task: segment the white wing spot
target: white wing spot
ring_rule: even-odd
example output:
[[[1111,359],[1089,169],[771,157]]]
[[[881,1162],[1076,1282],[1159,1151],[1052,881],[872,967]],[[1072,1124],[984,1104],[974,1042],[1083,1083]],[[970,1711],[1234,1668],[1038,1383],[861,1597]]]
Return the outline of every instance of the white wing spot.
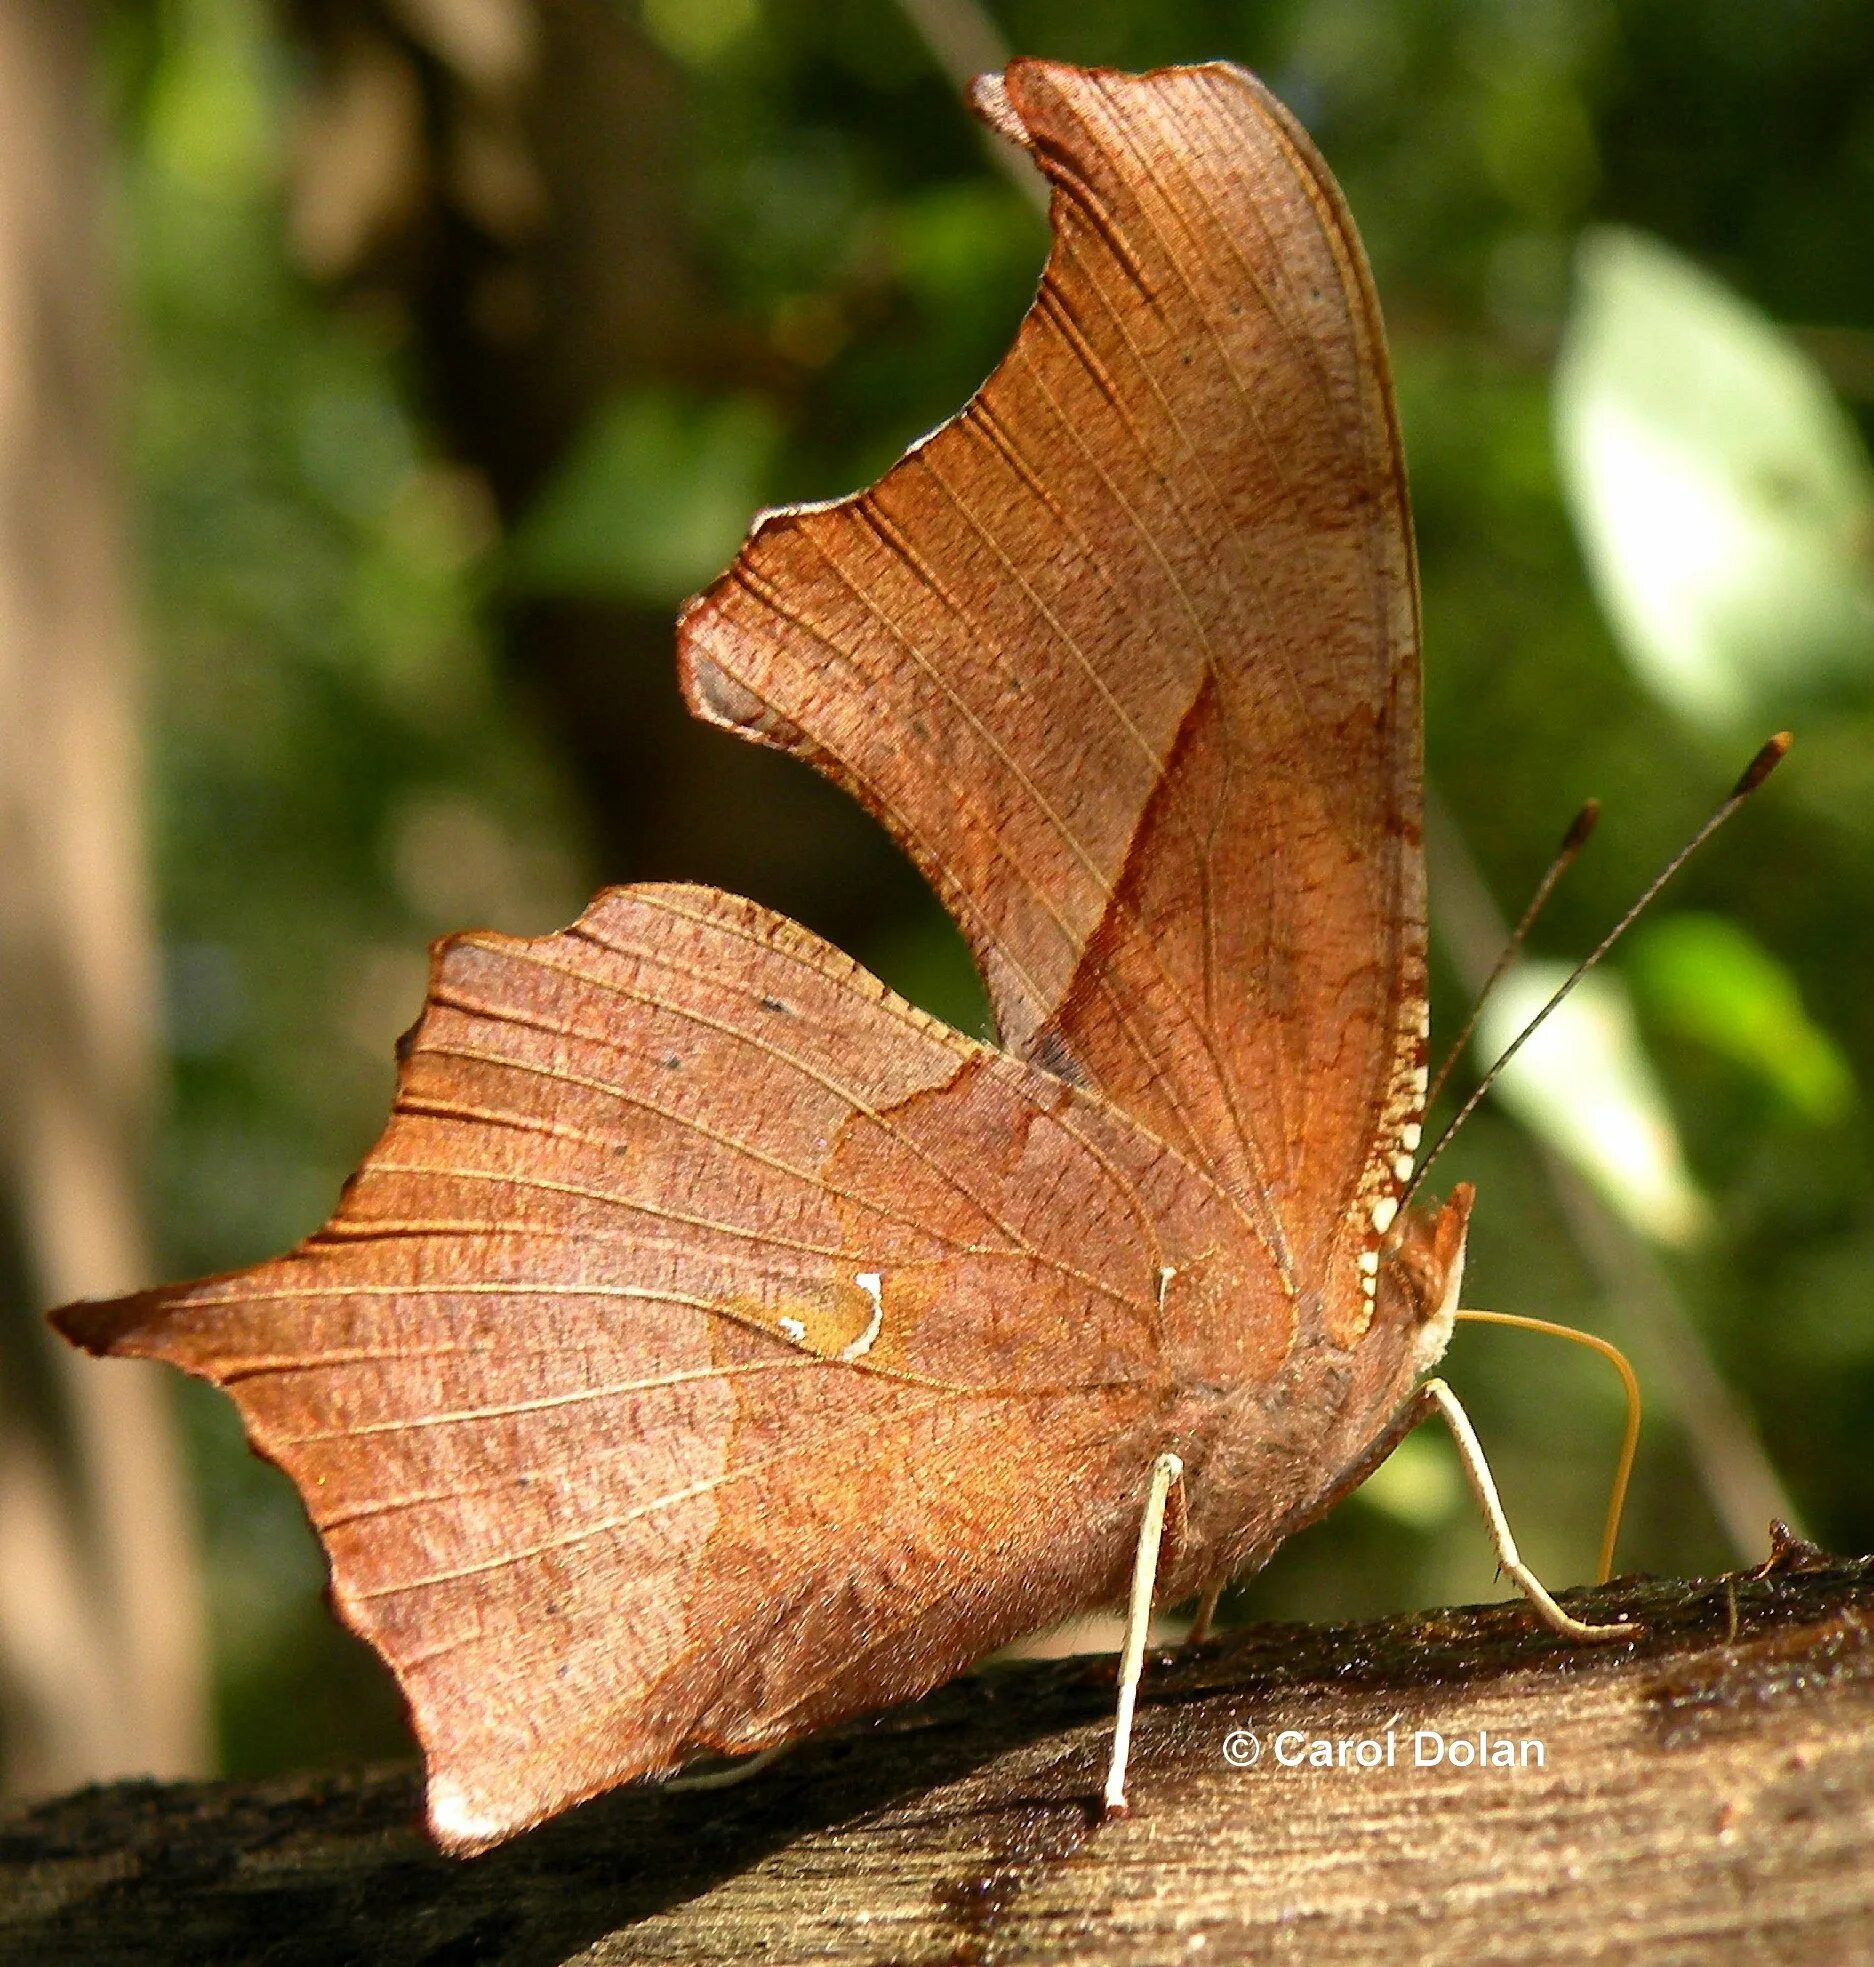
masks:
[[[1422,1127],[1417,1121],[1406,1123],[1402,1130],[1402,1146],[1406,1152],[1416,1154],[1422,1142]]]
[[[1358,1267],[1365,1277],[1372,1278],[1377,1272],[1379,1261],[1378,1253],[1372,1250],[1366,1250],[1361,1252],[1358,1258]]]
[[[782,1333],[795,1342],[803,1342],[806,1337],[806,1326],[800,1319],[790,1316],[784,1315],[777,1318],[777,1324]]]
[[[873,1310],[865,1331],[839,1351],[838,1358],[846,1362],[855,1361],[868,1353],[880,1334],[883,1322],[882,1277],[880,1273],[856,1273],[854,1283],[871,1298]]]
[[[1414,1167],[1413,1157],[1408,1154],[1401,1154],[1394,1158],[1393,1171],[1396,1179],[1403,1184],[1409,1182],[1412,1176]]]
[[[1173,1265],[1162,1265],[1158,1272],[1157,1303],[1158,1309],[1161,1315],[1164,1309],[1169,1286],[1177,1274],[1177,1267]]]
[[[1373,1203],[1370,1214],[1373,1227],[1376,1232],[1383,1235],[1389,1230],[1398,1213],[1397,1199],[1389,1195],[1380,1198]]]

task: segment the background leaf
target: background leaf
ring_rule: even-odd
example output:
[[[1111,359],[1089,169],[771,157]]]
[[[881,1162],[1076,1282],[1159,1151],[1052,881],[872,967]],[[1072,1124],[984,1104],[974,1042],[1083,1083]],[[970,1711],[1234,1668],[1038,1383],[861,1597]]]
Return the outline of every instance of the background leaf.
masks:
[[[1566,485],[1600,595],[1642,682],[1692,720],[1732,731],[1790,719],[1803,704],[1866,697],[1874,683],[1874,479],[1861,438],[1813,363],[1761,313],[1660,241],[1632,231],[1600,228],[1585,235],[1577,256],[1577,296],[1557,370],[1556,417]]]
[[[1709,1227],[1711,1208],[1689,1172],[1671,1111],[1640,1037],[1630,1001],[1617,976],[1599,970],[1582,981],[1524,1046],[1496,1082],[1495,1095],[1585,1174],[1618,1213],[1649,1236],[1667,1244],[1690,1244]],[[1491,1000],[1479,1025],[1474,1056],[1486,1067],[1517,1038],[1568,974],[1560,964],[1528,963],[1510,973]]]
[[[1705,914],[1678,914],[1638,933],[1625,961],[1637,1001],[1650,1023],[1698,1042],[1747,1071],[1804,1119],[1819,1124],[1842,1120],[1856,1098],[1854,1074],[1839,1045],[1806,1013],[1794,975],[1733,919]]]

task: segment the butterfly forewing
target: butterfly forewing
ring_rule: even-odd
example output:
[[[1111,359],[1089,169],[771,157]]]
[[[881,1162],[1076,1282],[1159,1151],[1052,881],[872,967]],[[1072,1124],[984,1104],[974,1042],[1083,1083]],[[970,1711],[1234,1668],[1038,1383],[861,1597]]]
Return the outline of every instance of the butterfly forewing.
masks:
[[[1337,1323],[1363,1315],[1348,1238],[1369,1236],[1416,1100],[1424,995],[1416,601],[1404,491],[1377,308],[1346,211],[1306,138],[1252,77],[1222,66],[1130,77],[1021,62],[988,95],[993,119],[1025,140],[1052,183],[1054,245],[1040,293],[1007,358],[970,406],[859,499],[766,518],[726,578],[691,607],[683,629],[689,691],[701,713],[809,758],[878,812],[942,892],[980,958],[1005,1044],[1067,1078],[1096,1086],[1230,1188],[1295,1286],[1338,1294]]]

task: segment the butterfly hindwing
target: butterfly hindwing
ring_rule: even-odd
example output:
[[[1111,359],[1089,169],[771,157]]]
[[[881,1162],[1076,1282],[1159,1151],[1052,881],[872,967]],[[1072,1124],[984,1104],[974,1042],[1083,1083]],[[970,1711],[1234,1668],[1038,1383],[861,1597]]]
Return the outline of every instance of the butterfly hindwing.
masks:
[[[425,1015],[405,1048],[394,1117],[327,1228],[286,1258],[237,1274],[61,1314],[63,1330],[97,1349],[164,1357],[227,1388],[260,1449],[290,1473],[330,1554],[337,1606],[397,1671],[431,1762],[433,1823],[446,1843],[470,1849],[700,1746],[747,1748],[922,1690],[995,1645],[1118,1591],[1142,1473],[1170,1387],[1159,1330],[1158,1264],[1213,1252],[1229,1229],[1214,1195],[1119,1114],[920,1015],[827,945],[755,906],[700,888],[614,890],[567,933],[534,941],[468,936],[442,946]]]

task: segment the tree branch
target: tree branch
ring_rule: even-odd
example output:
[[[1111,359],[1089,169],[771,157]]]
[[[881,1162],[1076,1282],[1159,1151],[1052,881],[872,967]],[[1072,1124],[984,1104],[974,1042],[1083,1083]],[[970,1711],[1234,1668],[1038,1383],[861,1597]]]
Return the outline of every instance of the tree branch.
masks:
[[[1848,1958],[1874,1928],[1874,1875],[1864,1862],[1874,1818],[1874,1560],[1833,1560],[1787,1542],[1766,1570],[1708,1582],[1630,1580],[1568,1597],[1578,1611],[1643,1620],[1647,1637],[1628,1648],[1569,1649],[1517,1605],[1466,1609],[1340,1628],[1257,1626],[1147,1671],[1128,1819],[1101,1824],[1096,1803],[1111,1726],[1112,1662],[1025,1663],[980,1674],[916,1705],[819,1739],[728,1791],[618,1793],[469,1864],[437,1856],[415,1827],[419,1785],[405,1771],[224,1785],[115,1786],[44,1805],[0,1835],[0,1953],[21,1959],[635,1961],[998,1962],[1070,1955],[1078,1961],[1600,1959],[1610,1951],[1677,1962]],[[1414,1767],[1418,1731],[1543,1744],[1541,1768]],[[1394,1767],[1278,1768],[1274,1736],[1285,1728],[1315,1739],[1395,1740]],[[1230,1767],[1225,1739],[1253,1728],[1264,1746],[1255,1767]]]

